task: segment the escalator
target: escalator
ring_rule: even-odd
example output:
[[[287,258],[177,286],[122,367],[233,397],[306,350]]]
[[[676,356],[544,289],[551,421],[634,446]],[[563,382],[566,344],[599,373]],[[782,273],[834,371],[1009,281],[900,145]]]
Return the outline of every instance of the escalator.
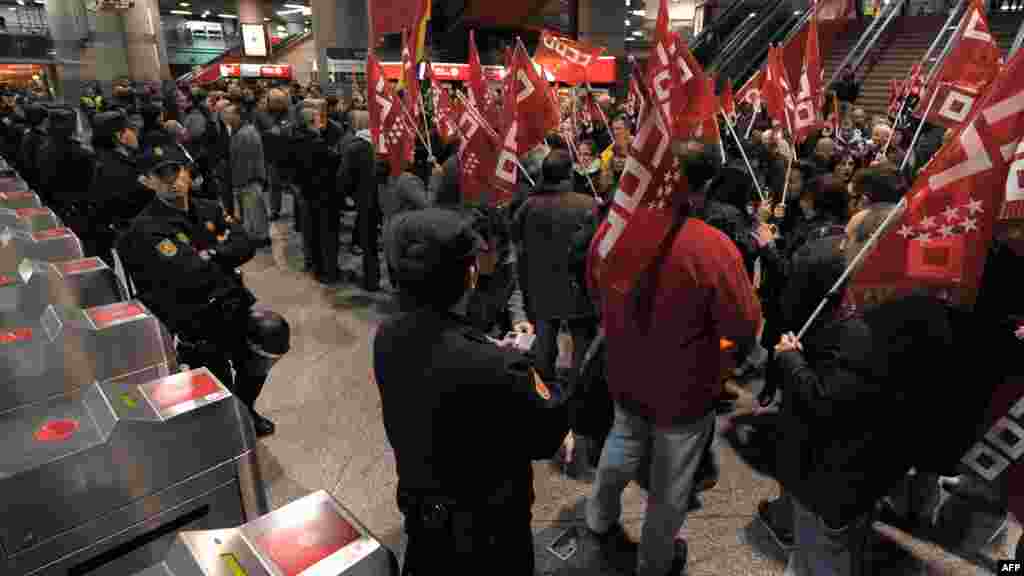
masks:
[[[721,78],[730,78],[735,86],[740,86],[759,69],[767,55],[769,47],[774,44],[782,44],[799,31],[810,15],[810,10],[794,11],[791,0],[780,0],[773,3],[755,18],[749,18],[751,24],[746,30],[740,31],[709,66],[708,70],[717,74]]]
[[[707,68],[710,62],[715,59],[722,48],[727,45],[734,36],[739,28],[752,22],[758,13],[772,2],[766,0],[736,0],[724,11],[715,17],[690,44],[691,52],[702,67]]]

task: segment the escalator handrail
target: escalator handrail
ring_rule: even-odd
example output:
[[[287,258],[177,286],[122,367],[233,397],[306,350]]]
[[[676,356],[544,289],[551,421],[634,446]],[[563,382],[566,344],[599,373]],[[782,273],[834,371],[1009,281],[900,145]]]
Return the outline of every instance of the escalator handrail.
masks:
[[[854,46],[849,50],[840,63],[833,71],[832,76],[826,86],[832,85],[836,80],[840,72],[847,67],[851,58],[860,50],[867,39],[873,37],[875,31],[882,22],[882,18],[872,18],[871,24],[862,32]]]
[[[857,54],[855,62],[851,67],[855,74],[870,52],[876,46],[878,41],[895,19],[895,15],[901,11],[907,0],[897,0],[889,5],[889,10],[884,19],[881,25],[877,27],[867,45],[867,47]],[[834,77],[842,69],[841,67],[834,72]]]
[[[1009,52],[1006,59],[1008,62],[1024,42],[1024,20],[1022,20],[1014,39]]]
[[[756,57],[752,58],[750,63],[741,73],[736,76],[738,80],[737,85],[743,86],[747,81],[761,66],[767,55],[770,46],[775,45],[784,45],[791,37],[795,30],[799,30],[802,26],[802,19],[794,19],[792,24],[788,23],[780,28],[776,34],[772,36],[762,49],[757,52]],[[779,42],[780,36],[784,38]]]
[[[754,0],[736,0],[723,12],[715,17],[711,24],[704,27],[694,40],[690,46],[691,52],[696,51],[706,43],[708,39],[712,37],[712,32],[717,32],[726,22],[730,20],[734,13],[738,10],[745,4]],[[742,25],[742,21],[741,23],[737,25]]]
[[[943,25],[942,29],[930,47],[923,60],[925,66],[928,66],[928,62],[934,49],[939,45],[941,38],[945,35],[947,31],[953,28],[951,25],[955,17],[961,20],[955,28],[952,36],[948,39],[943,47],[943,51],[928,70],[925,80],[925,86],[929,86],[934,76],[938,73],[942,62],[952,47],[953,42],[960,32],[961,28],[965,25],[966,5],[964,0],[960,0]]]
[[[776,33],[772,35],[763,50],[757,52],[758,57],[751,60],[751,64],[739,77],[746,77],[750,68],[759,68],[767,51],[769,45],[776,42],[780,36],[784,36],[779,44],[784,45],[809,21],[811,10],[807,9],[800,14],[798,18],[794,17],[787,20],[784,26],[780,27]],[[725,69],[735,59],[738,54],[742,54],[745,47],[757,38],[762,28],[772,23],[771,15],[782,5],[789,9],[789,2],[781,2],[764,18],[758,18],[760,22],[759,26],[742,40],[743,41],[734,51],[723,58],[718,66],[718,70]]]
[[[766,26],[771,22],[770,16],[778,11],[780,7],[790,9],[789,0],[775,0],[775,2],[761,11],[755,18],[747,18],[730,37],[729,41],[721,50],[715,59],[707,65],[708,69],[721,69],[732,60],[736,52],[741,50]],[[745,29],[745,24],[752,21],[757,25],[748,33]]]

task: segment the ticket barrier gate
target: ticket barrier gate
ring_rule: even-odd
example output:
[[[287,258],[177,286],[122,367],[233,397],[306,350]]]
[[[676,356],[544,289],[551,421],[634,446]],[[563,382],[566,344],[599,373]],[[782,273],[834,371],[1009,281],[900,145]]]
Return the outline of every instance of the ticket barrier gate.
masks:
[[[155,317],[138,301],[128,301],[87,309],[65,308],[49,305],[37,322],[20,325],[7,325],[0,329],[0,413],[55,396],[70,393],[95,381],[115,380],[123,384],[139,384],[177,372],[177,361],[171,336]],[[0,460],[5,457],[0,449]]]
[[[236,526],[269,512],[255,457],[255,435],[246,409],[207,369],[197,369],[142,383],[119,379],[91,383],[78,390],[0,413],[0,508],[5,514],[0,526],[0,572],[6,576],[126,576],[164,560],[178,531],[214,529]]]
[[[55,262],[80,259],[84,257],[82,245],[77,236],[68,228],[54,228],[32,233],[20,231],[9,228],[0,228],[0,274],[16,270],[19,264],[26,259],[34,261]]]
[[[291,503],[267,515],[236,528],[204,531],[185,531],[178,534],[166,558],[134,576],[398,576],[398,566],[395,556],[366,530],[355,518],[326,492],[321,490]]]
[[[12,210],[30,208],[42,208],[42,203],[38,195],[30,191],[18,191],[6,192],[0,191],[0,208]]]
[[[20,177],[13,168],[6,164],[0,172],[0,191],[10,192],[13,191],[24,191],[29,190],[28,184],[22,179]]]
[[[15,273],[8,274],[0,273],[0,327],[11,325],[22,325],[40,318],[48,305],[52,304],[58,308],[90,308],[113,303],[126,299],[126,293],[117,276],[99,257],[52,263],[23,260]]]
[[[29,233],[40,232],[51,229],[63,227],[59,218],[50,208],[42,207],[27,207],[15,209],[0,208],[0,229],[9,227],[15,230]]]

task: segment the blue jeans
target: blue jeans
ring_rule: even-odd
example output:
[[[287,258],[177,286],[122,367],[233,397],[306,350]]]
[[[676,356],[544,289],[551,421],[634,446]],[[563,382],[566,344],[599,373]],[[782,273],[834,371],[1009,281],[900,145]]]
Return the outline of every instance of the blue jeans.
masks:
[[[684,522],[696,474],[706,445],[713,431],[714,413],[709,414],[690,424],[678,427],[658,427],[641,417],[631,414],[616,403],[614,423],[603,448],[595,480],[594,491],[586,506],[586,521],[589,528],[598,533],[606,533],[621,515],[621,495],[629,481],[637,478],[641,463],[649,458],[649,481],[648,498],[639,553],[638,576],[664,576],[672,567],[675,552],[674,537]]]
[[[870,563],[870,550],[869,541],[872,531],[871,523],[868,517],[861,518],[847,526],[840,529],[831,528],[817,515],[803,507],[796,499],[792,498],[795,548],[790,554],[784,576],[867,576]]]

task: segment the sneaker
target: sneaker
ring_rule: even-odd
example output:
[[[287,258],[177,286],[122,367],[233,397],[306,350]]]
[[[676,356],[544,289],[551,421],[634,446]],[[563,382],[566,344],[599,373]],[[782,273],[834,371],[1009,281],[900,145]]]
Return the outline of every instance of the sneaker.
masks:
[[[787,551],[795,547],[793,532],[792,503],[786,498],[780,498],[770,501],[763,501],[758,504],[757,517],[771,535],[776,542],[783,550]]]

